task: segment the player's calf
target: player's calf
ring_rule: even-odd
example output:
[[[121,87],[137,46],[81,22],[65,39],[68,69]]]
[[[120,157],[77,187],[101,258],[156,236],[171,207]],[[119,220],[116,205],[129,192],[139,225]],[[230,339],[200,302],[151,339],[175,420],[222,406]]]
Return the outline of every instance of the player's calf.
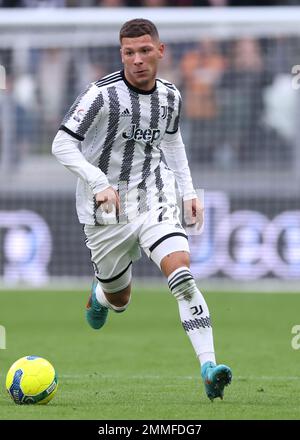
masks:
[[[119,281],[118,285],[129,281],[129,285],[119,291],[115,280],[106,283],[105,288],[111,292],[104,292],[97,278],[93,281],[91,294],[90,295],[86,309],[86,317],[87,321],[92,328],[97,329],[102,328],[106,321],[109,309],[119,313],[124,312],[127,308],[130,302],[130,291],[131,293],[130,275],[124,273],[122,277],[118,277]]]
[[[189,268],[184,266],[177,269],[170,274],[168,278],[168,284],[171,291],[178,303],[180,316],[182,325],[186,333],[190,339],[200,363],[203,364],[207,361],[215,362],[213,338],[209,309],[203,296],[199,290],[191,273]]]
[[[207,396],[212,400],[217,397],[223,398],[224,388],[231,382],[232,374],[230,368],[225,365],[216,365],[214,349],[213,336],[209,311],[207,305],[203,296],[199,290],[191,273],[188,267],[179,267],[168,276],[168,284],[171,291],[178,302],[181,321],[182,325],[192,344],[202,366],[201,372]]]
[[[122,292],[112,293],[104,292],[105,297],[111,309],[118,313],[125,311],[129,305],[131,298],[131,284],[121,291]]]

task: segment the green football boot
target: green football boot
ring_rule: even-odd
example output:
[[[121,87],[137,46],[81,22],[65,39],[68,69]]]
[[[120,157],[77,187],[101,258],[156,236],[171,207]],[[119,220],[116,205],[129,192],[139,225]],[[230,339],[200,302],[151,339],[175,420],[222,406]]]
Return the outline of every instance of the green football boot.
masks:
[[[107,318],[108,312],[108,308],[101,305],[98,301],[96,297],[96,289],[98,282],[96,278],[93,281],[91,289],[91,293],[89,297],[88,302],[86,306],[86,319],[90,326],[94,329],[100,329],[105,323]]]
[[[216,365],[212,362],[206,362],[201,369],[201,375],[204,383],[207,396],[212,402],[215,398],[219,397],[223,400],[224,391],[224,387],[230,384],[232,379],[232,374],[231,369],[227,366],[222,364]]]

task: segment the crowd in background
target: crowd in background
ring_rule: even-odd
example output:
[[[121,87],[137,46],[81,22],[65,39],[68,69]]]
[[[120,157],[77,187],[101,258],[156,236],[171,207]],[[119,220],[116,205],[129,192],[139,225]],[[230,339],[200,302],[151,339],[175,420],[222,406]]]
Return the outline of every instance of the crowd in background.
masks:
[[[175,83],[183,96],[182,130],[190,161],[205,166],[209,164],[221,168],[246,165],[282,167],[292,159],[293,141],[297,124],[293,124],[295,94],[291,95],[291,85],[290,72],[299,52],[299,39],[283,38],[262,39],[246,38],[221,41],[209,39],[168,45],[165,57],[160,68],[159,76]],[[7,65],[7,95],[12,100],[4,105],[14,109],[12,122],[15,139],[10,143],[19,147],[12,161],[21,160],[25,154],[49,153],[49,140],[53,138],[64,114],[75,98],[88,83],[121,68],[118,46],[98,48],[70,49],[31,49],[25,66],[16,73],[11,54],[5,53],[0,51],[0,63]]]
[[[168,45],[164,60],[161,65],[159,75],[176,84],[183,96],[182,130],[189,158],[192,164],[222,168],[249,166],[283,167],[290,164],[293,159],[297,123],[295,119],[297,104],[291,85],[291,67],[299,62],[300,39],[296,37],[248,38],[228,40],[206,39]],[[118,46],[104,47],[30,49],[26,54],[20,52],[16,55],[12,50],[0,50],[0,64],[6,67],[6,92],[0,101],[0,110],[6,108],[5,114],[12,115],[7,120],[10,125],[8,144],[15,146],[10,149],[11,162],[15,163],[30,154],[49,154],[49,144],[59,126],[64,114],[76,97],[89,82],[97,80],[105,75],[122,68]],[[117,0],[89,1],[69,0],[28,0],[10,1],[0,0],[1,6],[129,6],[164,6],[168,4],[182,6],[191,5],[255,5],[294,4],[300,1],[239,1],[221,0],[201,1],[181,0],[169,2],[163,0],[123,1]],[[4,122],[0,128],[0,136],[3,136]]]
[[[14,7],[99,7],[178,7],[206,7],[210,6],[214,7],[235,6],[291,6],[300,5],[300,0],[171,0],[92,0],[0,0],[0,7],[5,7],[9,8]]]

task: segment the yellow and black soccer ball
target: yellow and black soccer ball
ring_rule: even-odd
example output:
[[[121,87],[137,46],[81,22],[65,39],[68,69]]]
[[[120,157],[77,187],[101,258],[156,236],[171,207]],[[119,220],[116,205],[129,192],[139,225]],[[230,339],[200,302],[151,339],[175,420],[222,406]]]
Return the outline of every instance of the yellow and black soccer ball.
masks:
[[[54,368],[49,361],[41,357],[35,356],[25,356],[13,363],[8,372],[6,378],[6,388],[13,401],[17,404],[47,404],[54,396],[57,390],[58,384],[57,376]]]

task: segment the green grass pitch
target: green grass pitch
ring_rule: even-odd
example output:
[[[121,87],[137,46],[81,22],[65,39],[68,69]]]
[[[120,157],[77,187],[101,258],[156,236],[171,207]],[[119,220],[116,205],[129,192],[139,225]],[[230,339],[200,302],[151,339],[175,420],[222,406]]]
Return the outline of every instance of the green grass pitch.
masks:
[[[177,304],[165,287],[142,288],[137,286],[133,288],[132,302],[126,312],[118,315],[110,312],[108,322],[100,332],[89,328],[85,321],[84,312],[88,291],[20,291],[0,291],[0,324],[5,326],[7,334],[7,348],[0,350],[0,419],[45,419],[150,420],[262,419],[300,419],[300,350],[294,350],[291,345],[293,325],[300,325],[300,294],[205,293],[213,320],[215,344],[218,362],[230,365],[233,371],[233,382],[225,391],[224,401],[217,399],[212,403],[207,399],[200,377],[200,369],[192,347],[179,322]],[[17,359],[28,354],[46,357],[55,367],[59,377],[59,389],[53,400],[47,406],[16,406],[5,392],[5,378],[8,368]]]

